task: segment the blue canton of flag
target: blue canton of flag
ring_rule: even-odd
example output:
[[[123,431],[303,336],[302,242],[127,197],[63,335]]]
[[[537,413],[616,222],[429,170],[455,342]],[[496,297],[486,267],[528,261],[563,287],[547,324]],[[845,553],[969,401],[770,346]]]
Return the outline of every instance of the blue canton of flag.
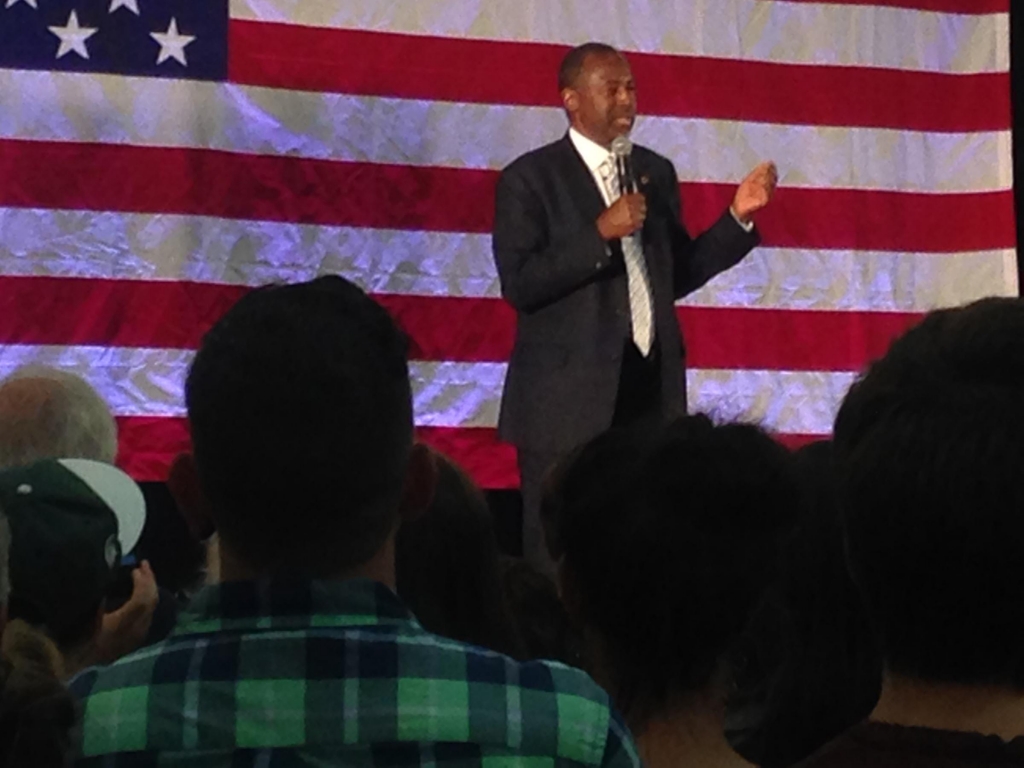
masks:
[[[89,72],[206,80],[225,80],[227,75],[228,0],[0,0],[0,68]]]

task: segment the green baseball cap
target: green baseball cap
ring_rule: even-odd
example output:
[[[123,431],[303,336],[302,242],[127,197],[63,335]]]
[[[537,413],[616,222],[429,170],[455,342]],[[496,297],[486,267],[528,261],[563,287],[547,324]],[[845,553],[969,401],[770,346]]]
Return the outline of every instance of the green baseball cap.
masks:
[[[7,517],[11,532],[10,577],[10,615],[44,626],[57,638],[83,623],[102,600],[121,561],[122,554],[132,551],[140,537],[146,518],[145,501],[140,488],[129,476],[111,465],[83,459],[50,459],[0,472],[0,508]]]

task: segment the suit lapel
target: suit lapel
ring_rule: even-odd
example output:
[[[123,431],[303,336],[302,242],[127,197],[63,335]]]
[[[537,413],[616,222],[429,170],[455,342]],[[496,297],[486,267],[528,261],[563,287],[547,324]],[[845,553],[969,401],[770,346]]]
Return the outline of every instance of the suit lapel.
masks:
[[[561,141],[557,156],[560,166],[558,176],[564,180],[573,199],[577,201],[582,217],[586,220],[596,220],[606,206],[602,195],[589,169],[575,148],[567,133]]]
[[[645,194],[648,204],[648,217],[645,221],[642,231],[642,240],[646,257],[649,243],[651,239],[655,208],[652,203],[651,196],[653,189],[650,183],[650,171],[641,154],[634,152],[633,157],[633,171],[639,190]]]

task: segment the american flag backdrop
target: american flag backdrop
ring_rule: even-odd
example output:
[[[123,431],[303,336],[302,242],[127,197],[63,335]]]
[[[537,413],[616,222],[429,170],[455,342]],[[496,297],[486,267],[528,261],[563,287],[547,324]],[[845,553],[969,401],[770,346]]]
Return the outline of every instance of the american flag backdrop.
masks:
[[[735,184],[762,158],[779,163],[781,191],[759,221],[765,244],[739,265],[681,303],[678,313],[689,345],[689,389],[692,408],[760,421],[794,443],[829,432],[836,406],[858,369],[928,309],[1017,291],[1010,138],[1009,0],[774,1],[770,0],[113,0],[0,0],[0,376],[26,361],[59,365],[81,373],[99,389],[120,416],[122,465],[139,479],[162,479],[172,456],[188,444],[181,387],[192,353],[205,329],[249,286],[341,272],[369,290],[394,313],[412,337],[416,417],[423,436],[461,461],[489,488],[516,485],[514,452],[497,443],[494,428],[516,318],[501,298],[489,238],[497,171],[521,153],[559,137],[567,127],[554,82],[566,45],[599,39],[625,49],[637,78],[641,117],[634,138],[673,159],[681,177],[685,221],[693,233],[712,223],[728,204]]]

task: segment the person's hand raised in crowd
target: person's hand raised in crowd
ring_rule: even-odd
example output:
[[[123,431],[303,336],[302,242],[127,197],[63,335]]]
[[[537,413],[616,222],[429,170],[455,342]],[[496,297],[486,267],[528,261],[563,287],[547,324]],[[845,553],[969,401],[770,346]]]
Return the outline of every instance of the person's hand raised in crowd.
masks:
[[[159,592],[155,577],[148,562],[144,560],[132,573],[133,587],[132,594],[126,603],[118,609],[104,615],[101,629],[96,641],[98,655],[101,663],[110,663],[141,647],[149,631],[159,599]]]

